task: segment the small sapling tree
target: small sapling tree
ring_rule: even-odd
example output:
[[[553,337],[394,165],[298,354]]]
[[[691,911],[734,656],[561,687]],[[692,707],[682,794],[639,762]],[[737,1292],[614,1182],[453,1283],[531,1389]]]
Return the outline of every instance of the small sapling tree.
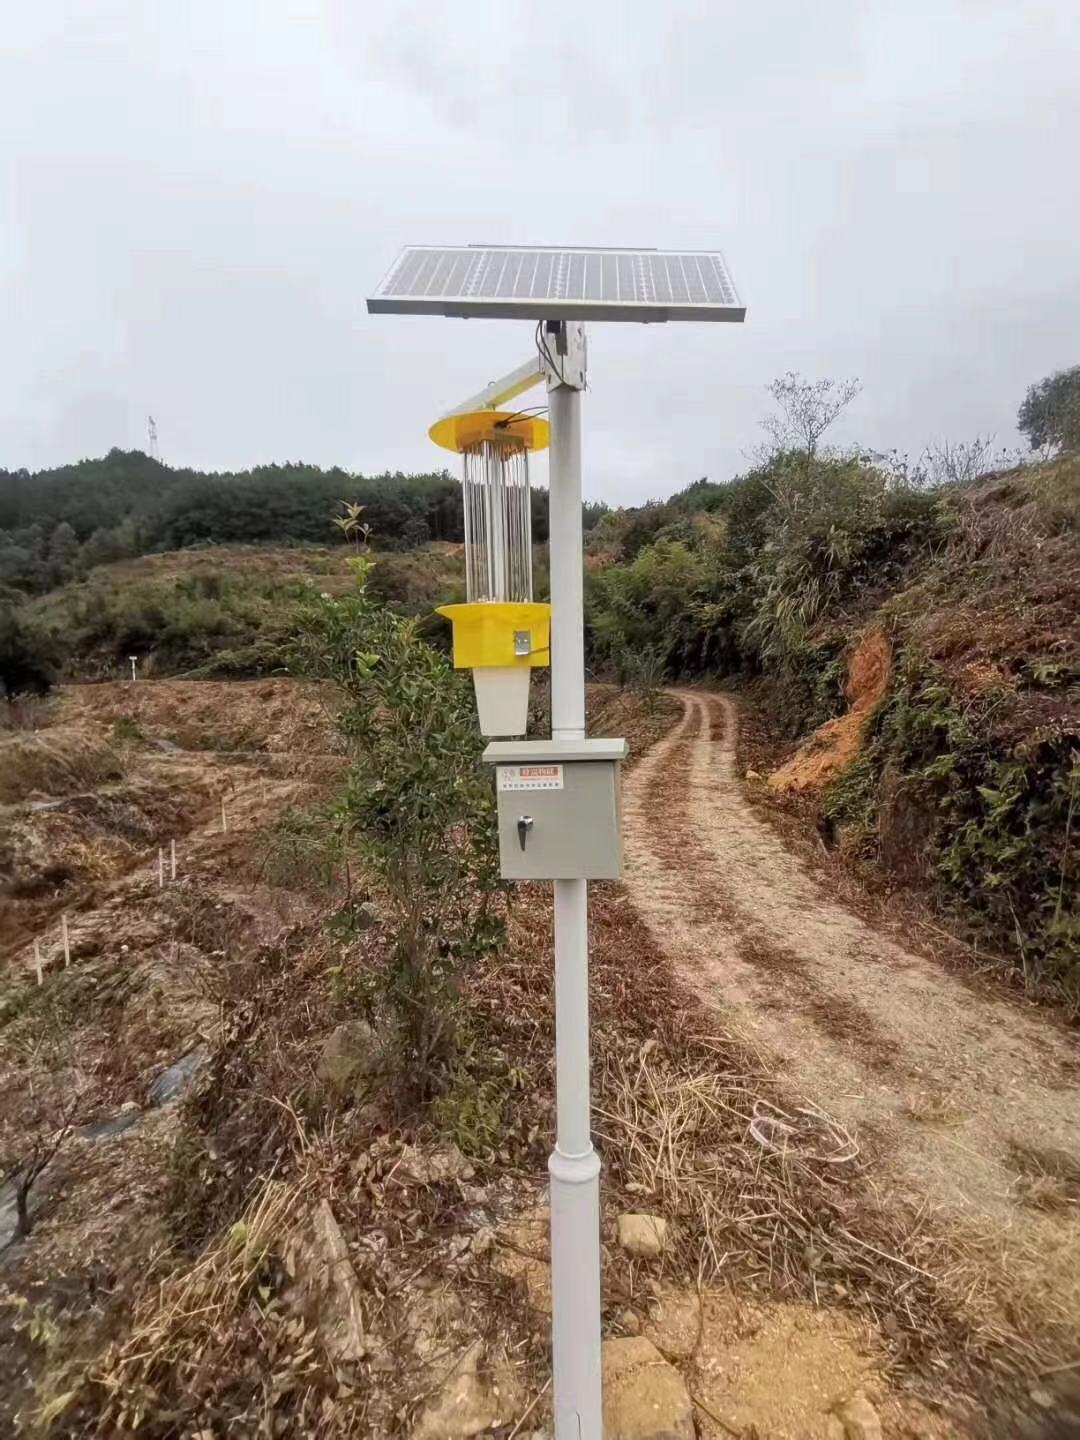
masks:
[[[398,1024],[408,1079],[419,1094],[431,1093],[452,1050],[455,1030],[456,975],[461,964],[500,937],[502,924],[492,900],[500,890],[495,839],[495,808],[490,779],[480,762],[482,746],[467,684],[445,657],[418,637],[416,623],[388,611],[369,596],[366,582],[373,563],[361,557],[353,561],[357,588],[345,597],[314,596],[303,608],[295,661],[307,674],[336,681],[348,696],[339,721],[348,746],[349,767],[332,815],[345,844],[356,852],[379,889],[393,944],[382,980],[382,995]]]

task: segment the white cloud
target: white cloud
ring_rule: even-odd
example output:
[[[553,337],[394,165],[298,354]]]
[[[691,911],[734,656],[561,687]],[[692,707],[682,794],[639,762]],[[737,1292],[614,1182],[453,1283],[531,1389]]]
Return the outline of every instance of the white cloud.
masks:
[[[529,352],[529,326],[367,317],[362,300],[403,243],[478,240],[722,246],[751,310],[746,327],[594,328],[586,429],[587,489],[629,501],[742,467],[774,373],[861,374],[865,391],[844,422],[847,438],[917,450],[929,435],[1010,434],[1017,403],[1030,380],[1078,358],[1080,286],[1074,252],[1080,205],[1069,171],[1080,123],[1080,21],[1072,1],[922,0],[896,8],[860,0],[751,6],[705,0],[657,7],[641,0],[453,5],[233,0],[150,7],[135,0],[45,0],[7,16],[0,44],[0,256],[7,282],[0,294],[0,465],[36,467],[144,440],[146,412],[157,415],[166,459],[221,467],[294,457],[364,469],[442,467],[425,431],[437,412]]]

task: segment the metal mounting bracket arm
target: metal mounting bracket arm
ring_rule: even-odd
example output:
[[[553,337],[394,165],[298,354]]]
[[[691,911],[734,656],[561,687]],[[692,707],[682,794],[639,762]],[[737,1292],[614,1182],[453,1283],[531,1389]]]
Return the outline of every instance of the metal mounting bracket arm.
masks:
[[[580,392],[587,387],[587,350],[584,324],[580,321],[568,320],[546,320],[541,322],[540,339],[549,392],[561,385]]]

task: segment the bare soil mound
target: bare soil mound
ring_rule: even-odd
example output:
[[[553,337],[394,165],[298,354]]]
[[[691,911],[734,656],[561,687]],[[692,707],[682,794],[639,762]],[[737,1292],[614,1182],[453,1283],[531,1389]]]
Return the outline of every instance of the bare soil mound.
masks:
[[[791,759],[769,776],[767,783],[775,791],[821,791],[853,761],[858,753],[866,724],[872,711],[885,695],[891,668],[891,645],[883,627],[875,626],[864,635],[850,657],[845,693],[850,705],[847,713],[827,722],[812,734]]]

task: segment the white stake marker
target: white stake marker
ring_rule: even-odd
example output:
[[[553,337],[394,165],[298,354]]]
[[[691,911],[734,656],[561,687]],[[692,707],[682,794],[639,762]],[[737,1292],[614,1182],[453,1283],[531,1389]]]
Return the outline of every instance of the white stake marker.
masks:
[[[128,657],[129,659],[131,670],[131,679],[134,683],[136,679],[136,671],[137,657],[133,655]]]
[[[62,914],[61,921],[62,939],[64,955],[64,962],[65,968],[69,968],[70,964],[70,944],[68,918],[66,912]]]
[[[159,847],[158,856],[158,870],[159,888],[163,888],[165,883],[165,872],[164,851],[163,847]]]
[[[176,842],[174,838],[170,842],[170,879],[175,881],[177,873],[177,861]]]
[[[35,939],[34,944],[34,955],[37,983],[39,987],[43,984],[43,968],[39,941]]]
[[[226,834],[228,827],[227,822],[225,798],[222,795],[221,802],[221,812],[222,832]]]

